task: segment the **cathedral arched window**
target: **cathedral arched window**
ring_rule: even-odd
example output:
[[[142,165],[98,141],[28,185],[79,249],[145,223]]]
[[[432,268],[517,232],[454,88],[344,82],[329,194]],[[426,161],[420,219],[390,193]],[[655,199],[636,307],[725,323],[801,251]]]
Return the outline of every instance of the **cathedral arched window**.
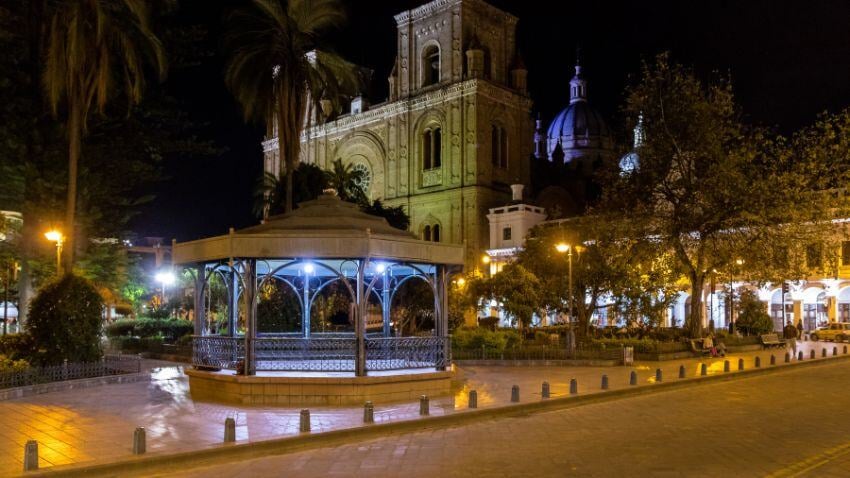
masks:
[[[426,241],[433,242],[441,242],[441,226],[438,224],[427,224],[422,227],[422,239]]]
[[[422,54],[422,85],[423,87],[436,84],[440,82],[440,51],[439,46],[435,44],[431,44],[424,48]]]
[[[442,167],[441,166],[441,128],[436,126],[425,129],[422,135],[422,162],[424,170],[428,170]]]
[[[491,161],[494,166],[501,168],[506,168],[508,164],[508,144],[507,131],[502,127],[495,124],[491,126]]]

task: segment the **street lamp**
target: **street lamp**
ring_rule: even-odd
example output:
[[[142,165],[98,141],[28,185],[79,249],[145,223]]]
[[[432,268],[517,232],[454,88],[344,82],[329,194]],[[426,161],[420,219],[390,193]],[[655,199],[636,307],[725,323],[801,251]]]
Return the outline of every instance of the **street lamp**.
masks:
[[[490,258],[489,254],[484,254],[481,259],[482,264],[484,265],[485,275],[489,275],[490,271],[490,267],[489,266],[491,262],[491,258]]]
[[[566,252],[568,257],[568,297],[569,301],[568,310],[568,319],[571,324],[573,320],[573,296],[572,273],[572,252],[573,248],[568,244],[564,243],[558,243],[555,247],[556,251],[562,254]]]
[[[165,305],[166,303],[166,287],[174,284],[176,280],[174,274],[169,271],[163,271],[155,274],[155,280],[161,284],[161,294],[162,304]]]
[[[56,265],[57,277],[62,275],[61,259],[61,255],[64,241],[64,236],[60,231],[56,230],[51,230],[45,233],[46,239],[56,244]]]

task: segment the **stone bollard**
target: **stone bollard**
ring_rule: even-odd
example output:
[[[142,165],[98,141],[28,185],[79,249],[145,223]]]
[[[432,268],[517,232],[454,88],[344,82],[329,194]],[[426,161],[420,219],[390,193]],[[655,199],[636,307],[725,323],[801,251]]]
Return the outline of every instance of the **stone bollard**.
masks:
[[[760,357],[756,356],[754,362],[754,367],[756,368],[760,368],[761,366],[761,362]]]
[[[663,381],[663,378],[662,371],[659,367],[656,371],[655,377],[656,383],[659,383]]]
[[[821,356],[824,357],[828,356],[827,355],[827,352],[825,348],[822,348],[822,352]]]
[[[802,361],[803,359],[803,353],[804,352],[800,351],[798,353],[798,361]]]
[[[224,443],[236,442],[235,433],[235,420],[231,417],[227,417],[224,423]]]
[[[23,470],[24,472],[38,470],[39,466],[38,461],[38,445],[37,441],[33,440],[28,440],[25,445],[24,449]]]
[[[839,355],[838,354],[838,351],[837,346],[834,346],[832,351],[832,355],[835,356]]]
[[[770,361],[770,365],[773,366],[777,365],[776,364],[776,359],[775,355],[771,355]]]
[[[577,381],[574,377],[570,382],[570,395],[574,395],[578,393],[577,388]]]
[[[604,374],[603,374],[601,378],[601,389],[603,390],[607,390],[609,389],[609,385],[608,376]]]
[[[729,360],[725,360],[724,363],[724,372],[730,372],[730,364]]]
[[[300,413],[300,421],[299,432],[311,432],[310,414],[309,409],[302,409]]]
[[[680,365],[679,370],[679,378],[681,379],[686,378],[686,370],[684,366],[685,365]]]
[[[520,394],[519,387],[518,385],[514,385],[512,386],[511,395],[511,402],[515,402],[515,403],[520,401]]]
[[[146,453],[146,433],[144,427],[137,427],[134,432],[133,437],[133,446],[132,451],[134,455],[140,455]]]
[[[542,385],[541,391],[541,395],[543,399],[547,399],[550,398],[550,386],[548,382],[543,382]]]
[[[701,365],[700,371],[700,375],[702,376],[706,376],[707,374],[707,364],[703,363]]]
[[[374,407],[372,401],[366,401],[364,405],[363,422],[366,424],[374,424]]]
[[[477,391],[475,390],[471,390],[468,395],[468,408],[473,409],[477,408]]]
[[[738,365],[738,370],[740,371],[744,370],[744,360],[743,358],[739,358]]]
[[[429,399],[427,395],[422,395],[420,398],[420,408],[419,412],[420,416],[425,416],[429,415],[430,412],[429,407]]]
[[[637,385],[637,375],[635,371],[632,371],[630,374],[630,378],[629,385],[633,385],[631,386]]]
[[[814,350],[811,350],[810,353],[810,359],[814,359],[816,358],[816,354]]]

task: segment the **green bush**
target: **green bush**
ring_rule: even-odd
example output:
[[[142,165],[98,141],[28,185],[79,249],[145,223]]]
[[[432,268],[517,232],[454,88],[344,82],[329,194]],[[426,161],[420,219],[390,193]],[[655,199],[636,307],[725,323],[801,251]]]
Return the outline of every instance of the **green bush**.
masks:
[[[4,355],[0,355],[0,373],[7,373],[24,371],[30,367],[30,364],[25,360],[21,359],[15,360],[8,357]]]
[[[516,330],[510,329],[500,329],[494,331],[479,327],[477,328],[465,328],[457,329],[452,336],[453,347],[460,349],[485,349],[488,351],[501,352],[509,348],[515,348],[520,346],[521,342],[520,334]]]
[[[745,291],[741,293],[740,304],[740,310],[735,324],[737,329],[744,335],[757,335],[769,333],[773,330],[774,326],[773,321],[765,309],[764,305],[752,291]]]
[[[114,322],[106,326],[105,330],[107,337],[113,338],[111,337],[128,336],[133,335],[136,320],[122,319]]]
[[[35,345],[32,337],[28,334],[18,333],[20,334],[9,334],[0,336],[0,354],[12,360],[17,360],[22,359],[27,360],[34,355]]]
[[[32,300],[27,326],[28,333],[32,336],[38,354],[37,361],[46,364],[58,364],[65,360],[72,362],[90,362],[99,360],[102,355],[100,341],[102,324],[103,301],[97,290],[87,279],[71,274],[67,274],[59,279],[44,286]]]

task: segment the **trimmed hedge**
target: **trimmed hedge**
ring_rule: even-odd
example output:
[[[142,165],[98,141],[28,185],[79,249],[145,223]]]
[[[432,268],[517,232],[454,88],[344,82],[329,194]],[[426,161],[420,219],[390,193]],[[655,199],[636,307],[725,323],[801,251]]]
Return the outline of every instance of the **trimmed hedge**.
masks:
[[[96,289],[87,279],[71,274],[67,274],[57,280],[45,285],[32,300],[27,326],[27,333],[32,336],[36,348],[35,361],[45,365],[59,364],[66,360],[70,362],[94,362],[102,357],[101,345],[102,315],[104,304],[101,296]]]
[[[170,341],[174,341],[193,332],[194,327],[191,321],[180,319],[141,318],[136,320],[128,319],[119,320],[111,324],[106,327],[106,334],[108,338],[127,337],[136,337],[143,338],[160,337]]]

